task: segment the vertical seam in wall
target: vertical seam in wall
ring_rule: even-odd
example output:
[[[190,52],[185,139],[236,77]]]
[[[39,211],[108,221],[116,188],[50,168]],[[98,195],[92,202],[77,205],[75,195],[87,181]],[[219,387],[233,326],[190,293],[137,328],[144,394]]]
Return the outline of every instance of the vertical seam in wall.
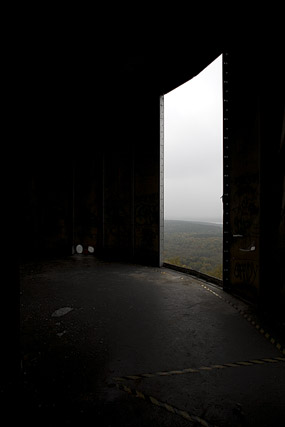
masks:
[[[75,252],[75,163],[73,159],[72,172],[72,256]]]
[[[135,211],[134,207],[135,203],[134,198],[135,200],[135,148],[133,144],[132,151],[132,178],[131,176],[132,182],[132,193],[131,197],[132,209],[132,214],[131,212],[132,218],[131,217],[132,222],[132,256],[134,260],[135,254]]]
[[[222,61],[223,97],[223,127],[222,131],[223,145],[223,206],[223,285],[224,289],[228,289],[230,285],[230,274],[229,270],[230,266],[230,241],[229,243],[230,236],[229,231],[230,233],[229,195],[230,189],[229,166],[229,113],[228,109],[229,109],[228,74],[228,53],[223,53]]]
[[[160,133],[159,150],[159,192],[159,266],[161,267],[163,264],[163,259],[164,237],[164,94],[159,99],[160,116],[159,129]]]
[[[103,151],[102,160],[102,247],[104,250],[105,246],[105,154]]]
[[[260,104],[258,101],[257,106],[257,127],[258,149],[258,181],[259,179],[258,193],[259,201],[258,199],[259,207],[259,227],[263,226],[262,225],[262,220],[263,212],[262,208],[261,189],[261,185],[263,184],[262,180],[261,167],[261,123],[260,108]],[[263,264],[259,261],[261,261],[261,254],[263,251],[263,232],[259,237],[259,249],[258,254],[259,276],[259,287],[257,291],[259,301],[262,297],[263,289]]]

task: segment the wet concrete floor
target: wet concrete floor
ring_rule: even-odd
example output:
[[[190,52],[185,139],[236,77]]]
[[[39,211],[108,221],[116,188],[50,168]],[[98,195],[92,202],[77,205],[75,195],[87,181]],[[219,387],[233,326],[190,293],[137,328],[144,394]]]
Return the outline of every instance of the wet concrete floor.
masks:
[[[21,269],[21,353],[22,359],[21,420],[32,426],[119,426],[213,426],[285,426],[285,355],[262,334],[242,315],[252,312],[252,308],[224,292],[220,288],[185,274],[165,268],[156,268],[120,263],[102,262],[91,256],[78,255],[69,258],[22,264]]]

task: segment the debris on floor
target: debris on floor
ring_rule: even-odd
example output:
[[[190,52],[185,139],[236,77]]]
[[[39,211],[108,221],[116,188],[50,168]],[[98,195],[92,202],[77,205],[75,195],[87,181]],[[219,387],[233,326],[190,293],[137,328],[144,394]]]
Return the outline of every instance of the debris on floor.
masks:
[[[64,308],[57,309],[57,310],[53,312],[51,316],[54,317],[60,317],[67,314],[68,313],[74,309],[70,307],[62,307]]]

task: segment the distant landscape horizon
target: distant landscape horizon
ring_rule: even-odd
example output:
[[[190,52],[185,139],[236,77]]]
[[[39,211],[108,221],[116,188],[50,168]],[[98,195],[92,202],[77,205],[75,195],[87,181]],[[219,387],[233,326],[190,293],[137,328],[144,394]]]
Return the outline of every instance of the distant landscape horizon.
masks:
[[[223,228],[221,223],[217,223],[201,221],[177,220],[164,220],[164,262],[175,265],[192,269],[209,275],[218,278],[222,279],[222,265],[223,259],[222,255],[223,241]]]
[[[187,218],[183,217],[184,218],[177,218],[170,217],[172,218],[167,217],[167,219],[165,216],[164,221],[180,221],[195,222],[206,223],[217,224],[221,224],[222,226],[223,222],[222,219],[218,218],[189,218],[191,219]]]

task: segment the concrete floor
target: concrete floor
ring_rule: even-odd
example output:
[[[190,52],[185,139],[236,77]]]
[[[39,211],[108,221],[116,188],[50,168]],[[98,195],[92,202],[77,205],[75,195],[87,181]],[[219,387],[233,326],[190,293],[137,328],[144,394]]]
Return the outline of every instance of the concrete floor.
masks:
[[[155,427],[200,425],[233,426],[285,426],[285,363],[280,358],[284,355],[244,318],[242,314],[252,312],[251,317],[259,321],[250,307],[216,287],[176,271],[119,263],[102,262],[91,256],[79,255],[60,260],[23,264],[21,268],[21,343],[22,365],[21,420],[32,426],[142,426]],[[249,364],[234,364],[254,360]],[[232,362],[233,366],[221,366]],[[269,358],[267,362],[260,359]]]

